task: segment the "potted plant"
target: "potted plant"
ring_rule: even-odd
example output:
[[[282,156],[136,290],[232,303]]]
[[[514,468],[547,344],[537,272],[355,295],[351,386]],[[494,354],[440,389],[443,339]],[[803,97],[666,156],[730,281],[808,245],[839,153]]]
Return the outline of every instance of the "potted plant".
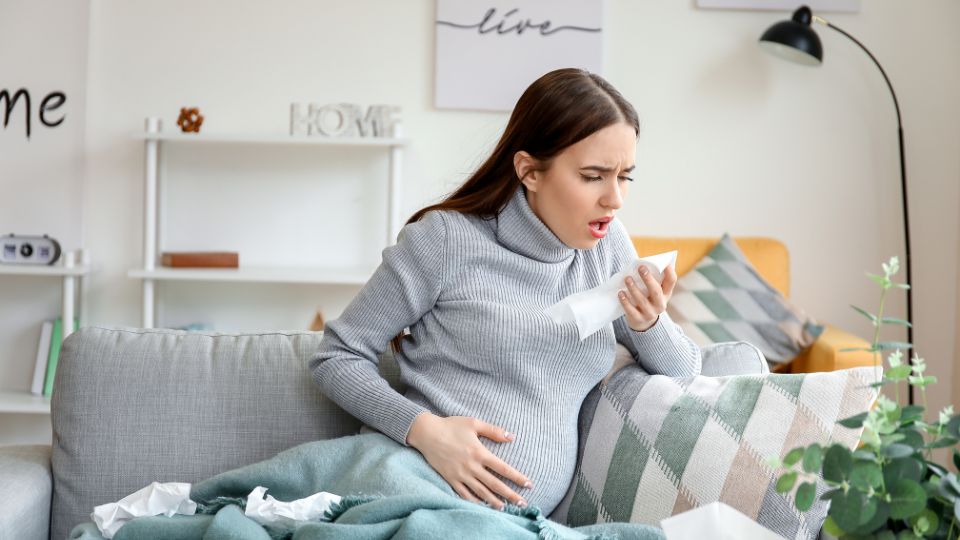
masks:
[[[873,353],[877,379],[873,386],[881,390],[893,388],[894,400],[880,393],[871,411],[837,421],[847,428],[863,428],[859,446],[854,452],[839,444],[826,447],[817,444],[792,449],[781,461],[778,457],[771,458],[771,465],[787,469],[778,479],[776,490],[782,493],[790,492],[799,481],[795,495],[795,506],[803,512],[812,506],[821,476],[828,489],[820,497],[831,502],[823,530],[841,539],[869,538],[882,539],[903,539],[928,538],[953,540],[960,537],[960,482],[956,473],[933,461],[933,449],[950,448],[954,466],[960,471],[960,414],[955,414],[951,404],[930,421],[924,419],[927,407],[925,387],[936,382],[936,377],[924,374],[926,367],[924,359],[914,355],[912,364],[904,361],[902,350],[912,348],[909,343],[880,341],[880,329],[888,324],[909,326],[910,322],[883,316],[884,304],[890,289],[907,289],[908,284],[894,282],[892,278],[899,270],[899,260],[895,256],[882,265],[884,275],[867,274],[881,287],[879,312],[874,314],[855,306],[851,306],[871,321],[875,329],[872,345],[867,350]],[[924,405],[900,406],[898,384],[904,381],[919,390]],[[882,369],[881,356],[887,354],[887,370]]]

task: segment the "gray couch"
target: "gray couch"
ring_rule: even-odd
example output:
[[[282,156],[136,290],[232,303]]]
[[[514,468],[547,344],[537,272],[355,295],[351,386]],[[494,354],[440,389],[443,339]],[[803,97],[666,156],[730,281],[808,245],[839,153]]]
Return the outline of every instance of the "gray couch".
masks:
[[[360,423],[321,395],[306,366],[322,336],[322,332],[296,331],[249,334],[187,332],[174,330],[87,326],[65,339],[55,381],[52,403],[53,446],[0,447],[0,486],[20,496],[6,500],[0,519],[0,539],[63,539],[80,522],[89,521],[94,506],[117,500],[153,482],[195,482],[221,472],[261,460],[303,442],[358,433]],[[716,346],[704,350],[703,374],[712,376],[769,371],[761,353],[752,345]],[[389,351],[380,358],[381,373],[397,388],[403,387]],[[630,360],[622,346],[617,354],[619,363]]]

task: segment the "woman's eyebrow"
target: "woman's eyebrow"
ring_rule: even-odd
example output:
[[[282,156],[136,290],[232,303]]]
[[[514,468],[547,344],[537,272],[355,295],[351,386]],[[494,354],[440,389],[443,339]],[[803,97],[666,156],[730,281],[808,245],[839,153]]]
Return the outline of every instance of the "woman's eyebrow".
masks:
[[[593,170],[599,172],[613,172],[615,168],[596,165],[591,165],[589,166],[581,167],[581,170]],[[624,169],[624,172],[629,172],[631,171],[636,167],[633,165]]]

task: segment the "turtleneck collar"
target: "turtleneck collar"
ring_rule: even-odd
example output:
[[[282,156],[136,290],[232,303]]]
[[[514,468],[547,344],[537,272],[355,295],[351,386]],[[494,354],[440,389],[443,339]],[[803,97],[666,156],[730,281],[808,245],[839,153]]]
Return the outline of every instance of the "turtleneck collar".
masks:
[[[496,234],[498,241],[512,251],[543,262],[560,262],[573,256],[576,250],[563,243],[532,210],[527,200],[524,186],[520,183],[507,205],[498,213]]]

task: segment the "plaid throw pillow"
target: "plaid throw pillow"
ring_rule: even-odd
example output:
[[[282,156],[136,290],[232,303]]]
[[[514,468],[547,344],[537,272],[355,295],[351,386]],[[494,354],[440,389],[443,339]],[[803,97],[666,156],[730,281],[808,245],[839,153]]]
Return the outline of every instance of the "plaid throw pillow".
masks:
[[[815,539],[826,517],[827,503],[818,499],[825,489],[821,481],[814,506],[801,514],[793,504],[795,490],[784,495],[775,491],[776,480],[783,471],[771,469],[766,461],[774,454],[782,459],[791,449],[816,442],[825,446],[836,442],[854,449],[861,431],[842,427],[835,421],[868,410],[877,392],[868,386],[873,380],[873,368],[868,367],[812,374],[772,374],[676,379],[660,375],[648,375],[636,366],[626,366],[589,395],[581,410],[579,462],[569,491],[550,518],[574,526],[607,522],[632,522],[659,526],[660,520],[710,502],[722,501],[769,529],[789,539]]]
[[[771,363],[789,362],[814,341],[823,331],[823,327],[817,324],[800,309],[792,304],[762,278],[729,235],[725,233],[719,243],[691,270],[679,279],[667,309],[669,315],[695,343],[703,347],[713,343],[732,341],[746,341],[757,346]]]

